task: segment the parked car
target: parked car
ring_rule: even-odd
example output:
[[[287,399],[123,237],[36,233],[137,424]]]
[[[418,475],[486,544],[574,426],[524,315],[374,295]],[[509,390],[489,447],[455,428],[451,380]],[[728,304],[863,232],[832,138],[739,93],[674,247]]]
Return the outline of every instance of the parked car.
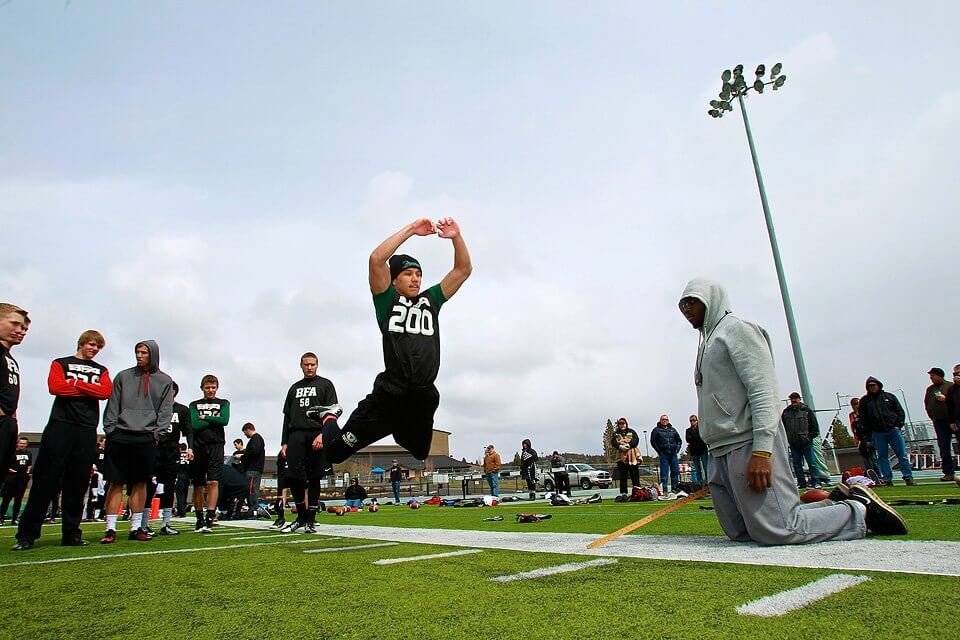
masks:
[[[594,486],[598,486],[605,489],[611,486],[613,481],[609,472],[596,469],[589,464],[583,463],[567,463],[566,468],[569,475],[570,487],[578,486],[586,490],[590,489]],[[551,472],[547,472],[544,476],[543,484],[546,491],[553,491],[555,487],[555,483]]]

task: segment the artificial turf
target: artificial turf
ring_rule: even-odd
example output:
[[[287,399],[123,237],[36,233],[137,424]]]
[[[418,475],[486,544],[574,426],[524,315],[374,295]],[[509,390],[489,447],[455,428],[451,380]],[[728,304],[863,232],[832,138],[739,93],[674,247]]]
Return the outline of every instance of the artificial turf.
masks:
[[[366,541],[322,536],[291,536],[218,527],[213,536],[190,533],[143,543],[126,541],[124,532],[114,546],[95,544],[103,524],[87,524],[84,535],[95,543],[87,548],[60,548],[56,528],[48,526],[33,551],[14,553],[7,550],[13,542],[13,528],[0,528],[0,576],[7,587],[0,617],[0,637],[19,638],[364,638],[751,638],[804,639],[829,637],[930,638],[952,628],[960,597],[956,578],[857,571],[871,580],[779,618],[753,618],[736,614],[735,606],[837,573],[830,570],[617,558],[617,564],[532,580],[502,584],[490,582],[492,577],[585,560],[583,556],[491,550],[472,555],[385,566],[372,565],[373,560],[451,551],[451,547],[411,544],[317,554],[303,553],[308,549],[363,545]],[[323,524],[373,524],[413,527],[608,533],[660,507],[665,503],[622,504],[605,501],[599,505],[548,508],[542,502],[473,509],[383,507],[380,512],[320,517]],[[957,505],[902,507],[911,527],[910,538],[957,540],[960,518]],[[698,510],[697,503],[643,528],[639,534],[720,535],[713,512]],[[940,484],[882,490],[887,499],[956,497],[960,491]],[[512,514],[521,511],[550,512],[555,517],[535,525],[517,525]],[[107,558],[62,563],[10,566],[15,563],[100,556]],[[125,554],[179,550],[196,552],[121,557]],[[504,522],[484,523],[481,518],[504,514]]]

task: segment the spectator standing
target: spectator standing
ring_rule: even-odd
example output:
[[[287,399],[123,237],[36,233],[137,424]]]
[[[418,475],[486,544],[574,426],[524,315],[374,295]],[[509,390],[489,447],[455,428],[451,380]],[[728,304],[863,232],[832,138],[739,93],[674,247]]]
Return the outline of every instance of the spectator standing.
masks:
[[[560,455],[558,451],[553,451],[550,462],[551,472],[554,479],[555,489],[557,493],[563,493],[569,497],[571,493],[569,474],[566,469],[566,464],[564,458]]]
[[[849,421],[853,437],[864,462],[864,472],[868,474],[872,471],[875,475],[878,468],[877,462],[876,449],[873,444],[872,433],[868,431],[860,417],[859,409],[860,405],[860,400],[858,396],[850,399],[851,412],[849,414]]]
[[[13,501],[13,508],[11,524],[17,524],[23,497],[32,471],[33,457],[31,452],[27,449],[29,442],[27,438],[20,437],[17,442],[12,466],[8,470],[0,492],[2,499],[0,506],[0,525],[5,524],[6,513],[11,500]]]
[[[699,419],[697,415],[691,415],[689,418],[690,425],[685,433],[685,438],[688,445],[687,451],[690,456],[693,467],[694,482],[706,486],[708,481],[707,476],[709,460],[707,447],[700,435],[699,426]]]
[[[47,506],[59,493],[62,501],[62,531],[61,544],[67,546],[84,546],[80,524],[83,517],[83,500],[89,486],[90,471],[96,459],[97,445],[97,427],[100,422],[100,401],[111,397],[113,387],[108,370],[93,359],[106,344],[99,331],[89,330],[80,334],[75,355],[58,358],[51,363],[48,379],[48,388],[54,400],[49,419],[43,433],[34,471],[33,484],[17,533],[16,551],[30,549],[40,534]]]
[[[11,353],[11,349],[22,342],[28,330],[30,321],[27,312],[19,307],[10,303],[0,303],[0,469],[9,469],[12,463],[18,435],[18,425],[16,416],[20,394],[20,372],[18,363]]]
[[[860,399],[860,417],[866,429],[871,432],[877,453],[881,484],[889,486],[893,484],[892,471],[889,460],[889,449],[892,448],[899,462],[902,476],[906,485],[913,485],[912,469],[908,459],[904,440],[901,430],[904,424],[905,413],[896,396],[883,390],[883,385],[878,379],[871,376],[867,378],[865,385],[867,394]]]
[[[363,500],[367,498],[367,494],[364,488],[359,483],[359,479],[355,477],[351,479],[350,485],[345,491],[345,507],[351,507],[362,508],[363,504]]]
[[[936,434],[941,461],[943,475],[940,479],[941,482],[955,482],[955,467],[953,459],[952,444],[954,433],[951,429],[951,423],[949,409],[947,405],[947,395],[954,384],[945,380],[945,372],[940,367],[933,367],[928,372],[931,383],[926,390],[924,400],[925,408],[928,416],[933,423]]]
[[[499,492],[501,460],[500,454],[496,451],[493,444],[489,444],[486,449],[483,461],[483,470],[492,495],[499,498]]]
[[[636,431],[629,427],[626,417],[619,417],[611,440],[611,444],[617,453],[617,468],[621,495],[626,495],[628,476],[633,488],[639,487],[639,467],[641,456],[639,448],[640,439]]]
[[[265,443],[263,437],[256,432],[255,424],[247,423],[242,427],[242,431],[248,439],[242,458],[242,465],[248,485],[248,502],[250,517],[256,519],[260,505],[260,488],[265,460]]]
[[[813,450],[813,441],[819,430],[815,414],[811,409],[802,403],[800,393],[792,392],[789,396],[790,404],[782,411],[781,420],[786,436],[792,463],[798,486],[801,490],[808,486],[802,463],[806,459],[810,472],[810,477],[813,488],[821,488],[819,473],[815,460]]]
[[[952,375],[953,379],[953,385],[947,393],[947,398],[946,402],[948,409],[948,414],[950,422],[949,426],[952,436],[960,440],[960,363],[953,367]],[[953,458],[952,448],[948,443],[948,452]],[[960,478],[955,478],[956,483],[960,486]]]
[[[394,497],[395,504],[400,505],[400,493],[402,477],[402,471],[398,461],[399,460],[393,459],[389,474],[392,489]]]
[[[668,491],[677,492],[679,481],[679,455],[683,442],[679,434],[669,421],[668,415],[662,415],[652,431],[650,438],[651,444],[658,454],[659,458],[659,469],[662,488],[665,495]]]
[[[529,494],[529,498],[532,500],[536,498],[536,464],[538,457],[536,450],[532,449],[532,442],[528,439],[523,439],[520,457],[521,466],[520,470],[521,476],[526,482]]]

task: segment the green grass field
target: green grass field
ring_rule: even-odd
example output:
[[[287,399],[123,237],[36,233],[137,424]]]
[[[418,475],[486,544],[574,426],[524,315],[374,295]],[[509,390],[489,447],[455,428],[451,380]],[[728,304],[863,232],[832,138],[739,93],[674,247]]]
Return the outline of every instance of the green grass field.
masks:
[[[815,638],[932,638],[953,627],[960,600],[960,581],[955,577],[864,572],[871,580],[778,618],[739,616],[734,607],[842,571],[618,558],[616,564],[507,584],[490,582],[492,577],[585,560],[584,556],[491,550],[464,556],[382,566],[371,564],[377,560],[452,551],[450,546],[402,543],[395,546],[360,548],[372,541],[326,536],[284,536],[270,532],[218,527],[211,536],[190,533],[145,543],[127,542],[124,534],[114,546],[96,545],[103,524],[85,525],[86,536],[95,543],[83,549],[59,547],[59,531],[49,526],[33,551],[12,554],[13,528],[0,528],[0,571],[7,586],[0,622],[0,637],[9,638],[514,638]],[[321,515],[319,523],[509,531],[608,533],[664,505],[647,503],[621,504],[605,501],[599,505],[551,508],[539,503],[472,509],[383,507],[379,514]],[[960,505],[902,507],[914,540],[959,540]],[[691,505],[632,534],[720,535],[713,513]],[[959,497],[957,488],[932,484],[883,490],[887,499]],[[518,525],[511,520],[520,510],[554,514],[553,519],[534,525]],[[358,549],[321,553],[304,551],[349,546]],[[486,523],[482,517],[503,514],[504,522]],[[67,562],[59,559],[105,557]]]

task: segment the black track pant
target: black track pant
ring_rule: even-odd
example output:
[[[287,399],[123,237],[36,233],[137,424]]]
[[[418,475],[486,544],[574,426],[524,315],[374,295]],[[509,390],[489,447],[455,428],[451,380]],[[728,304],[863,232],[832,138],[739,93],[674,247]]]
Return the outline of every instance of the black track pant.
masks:
[[[620,489],[621,494],[627,494],[627,482],[629,476],[633,488],[639,486],[639,467],[636,465],[631,465],[618,461],[617,463]]]
[[[372,391],[354,411],[341,431],[334,420],[329,420],[323,424],[324,452],[329,463],[343,462],[355,452],[391,434],[397,443],[419,460],[424,460],[429,454],[433,433],[434,415],[439,404],[439,392],[432,386],[422,389],[405,389],[391,382],[381,372],[375,380]]]
[[[160,496],[160,508],[172,508],[174,503],[180,455],[178,446],[175,442],[173,447],[161,446],[157,450],[155,475],[158,483],[163,485],[163,492]]]
[[[2,503],[0,503],[0,517],[5,517],[11,500],[13,501],[13,507],[12,518],[17,519],[19,515],[23,496],[29,481],[29,477],[25,474],[21,476],[8,476],[2,487]]]
[[[9,416],[0,416],[0,469],[5,470],[11,468],[13,463],[18,435],[18,424],[17,420]]]
[[[40,536],[41,527],[50,502],[61,492],[62,537],[67,538],[80,534],[80,524],[83,513],[83,498],[89,484],[89,473],[97,453],[96,427],[82,426],[60,422],[51,422],[45,428],[33,473],[33,484],[18,527],[17,538],[34,540]]]

